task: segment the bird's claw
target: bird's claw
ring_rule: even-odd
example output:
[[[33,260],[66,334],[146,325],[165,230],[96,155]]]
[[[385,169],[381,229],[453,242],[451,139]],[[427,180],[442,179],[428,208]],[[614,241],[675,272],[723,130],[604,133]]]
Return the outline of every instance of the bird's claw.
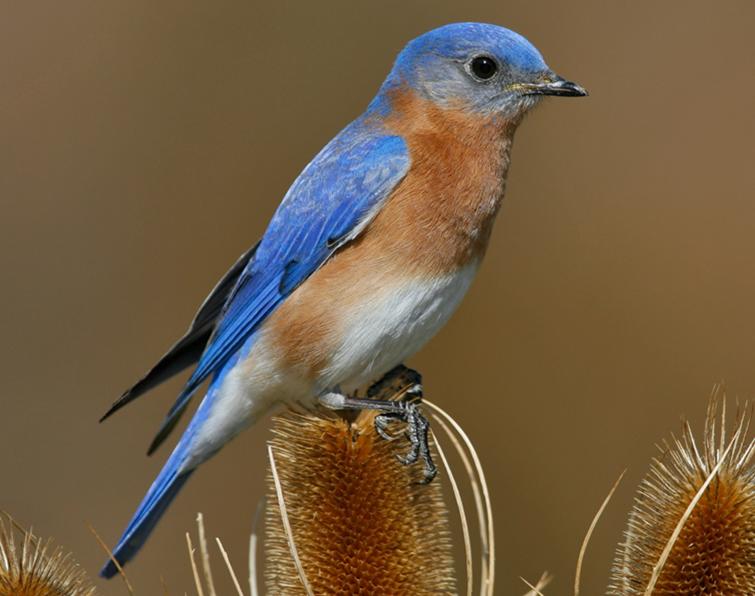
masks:
[[[429,435],[429,422],[420,410],[418,404],[413,402],[401,402],[406,404],[406,416],[405,420],[407,424],[406,434],[409,439],[411,446],[410,451],[404,456],[397,456],[397,459],[404,465],[411,465],[417,462],[421,458],[424,465],[424,476],[421,484],[427,484],[437,475],[437,468],[433,462],[429,446],[428,433]]]
[[[401,399],[391,402],[394,406],[389,410],[377,415],[375,419],[375,429],[378,435],[387,440],[393,440],[398,437],[389,434],[386,429],[391,422],[398,421],[406,423],[405,434],[409,440],[411,447],[407,454],[403,456],[397,456],[398,461],[404,465],[412,465],[422,458],[424,466],[424,472],[423,485],[428,483],[437,475],[437,468],[433,462],[429,446],[429,422],[419,409],[423,394],[421,377],[419,373],[401,365],[391,371],[368,389],[367,395],[372,398],[390,391],[395,395],[399,395]]]
[[[421,458],[424,464],[424,477],[421,484],[427,484],[437,475],[437,469],[433,461],[429,447],[428,435],[429,431],[429,422],[419,408],[419,404],[415,401],[396,401],[397,410],[378,414],[375,418],[374,424],[376,433],[385,440],[393,441],[399,436],[390,434],[386,429],[393,422],[399,421],[406,423],[405,434],[409,440],[411,446],[409,451],[404,455],[396,455],[398,461],[403,465],[411,465],[415,463]]]
[[[394,435],[388,432],[387,429],[391,423],[399,419],[398,416],[392,413],[377,414],[374,420],[374,427],[377,434],[383,439],[387,441],[391,441],[397,439],[399,435]]]
[[[432,460],[429,444],[429,422],[420,409],[423,394],[420,374],[401,365],[395,368],[370,387],[367,392],[368,400],[345,396],[339,393],[328,393],[319,397],[321,404],[331,409],[374,410],[378,412],[374,420],[374,430],[383,440],[392,441],[399,437],[387,431],[392,422],[402,422],[406,424],[404,432],[410,443],[410,450],[405,455],[396,457],[402,465],[411,465],[422,459],[424,466],[423,484],[429,483],[437,475],[437,468]]]

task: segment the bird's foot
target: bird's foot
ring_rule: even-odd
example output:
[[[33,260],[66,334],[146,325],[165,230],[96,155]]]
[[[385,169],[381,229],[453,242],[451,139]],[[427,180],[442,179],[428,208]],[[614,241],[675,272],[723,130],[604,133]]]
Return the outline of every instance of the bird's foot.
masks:
[[[419,372],[408,368],[403,365],[400,365],[392,369],[381,378],[370,386],[367,391],[367,397],[392,400],[417,401],[421,401],[423,393],[422,384],[422,378]]]
[[[411,444],[409,452],[404,456],[396,456],[403,465],[411,465],[422,459],[424,466],[423,484],[429,483],[437,475],[437,468],[432,460],[428,438],[429,422],[420,409],[422,394],[421,376],[415,371],[400,365],[392,370],[368,389],[368,399],[355,398],[336,393],[328,393],[320,397],[320,403],[331,409],[374,410],[380,412],[375,418],[374,424],[376,433],[385,440],[394,440],[398,437],[391,434],[387,431],[392,422],[402,422],[406,424],[405,433]],[[382,396],[389,399],[375,399]]]

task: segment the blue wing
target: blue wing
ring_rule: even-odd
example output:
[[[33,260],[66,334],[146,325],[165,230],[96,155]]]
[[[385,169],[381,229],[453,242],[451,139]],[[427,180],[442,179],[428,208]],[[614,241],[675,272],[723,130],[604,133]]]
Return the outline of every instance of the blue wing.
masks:
[[[408,171],[410,160],[406,144],[401,137],[369,133],[362,122],[358,121],[334,138],[304,170],[289,190],[268,227],[253,258],[246,267],[225,305],[223,313],[194,372],[169,412],[149,450],[153,452],[172,430],[196,389],[237,351],[272,311],[340,247],[357,236],[380,209],[393,190]]]

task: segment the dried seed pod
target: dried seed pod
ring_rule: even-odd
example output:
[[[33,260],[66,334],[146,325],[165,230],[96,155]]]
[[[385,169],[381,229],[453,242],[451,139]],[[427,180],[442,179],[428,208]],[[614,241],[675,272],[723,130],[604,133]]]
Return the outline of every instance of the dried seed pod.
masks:
[[[447,512],[439,480],[421,486],[422,466],[402,466],[395,458],[409,447],[404,440],[386,441],[374,432],[374,414],[362,411],[353,423],[324,411],[308,413],[287,412],[275,419],[271,447],[292,536],[304,574],[314,594],[353,595],[391,594],[395,595],[456,594]],[[268,594],[307,594],[301,581],[282,520],[275,481],[268,471],[268,492],[266,516],[265,575]]]
[[[69,554],[64,553],[60,547],[53,547],[51,539],[43,542],[30,531],[21,529],[7,514],[5,519],[0,515],[0,596],[91,596],[95,593],[85,573]]]
[[[653,462],[650,472],[641,483],[634,508],[630,515],[624,543],[619,546],[608,593],[624,595],[645,594],[651,581],[655,581],[652,594],[755,595],[755,466],[753,462],[754,441],[748,438],[750,414],[747,410],[738,419],[737,429],[731,438],[726,435],[725,404],[722,391],[717,389],[710,401],[702,445],[698,447],[688,422],[684,425],[682,437],[664,444],[663,456]],[[675,530],[716,466],[718,470],[685,519],[675,541],[670,542]],[[721,416],[717,415],[718,405],[723,403]]]

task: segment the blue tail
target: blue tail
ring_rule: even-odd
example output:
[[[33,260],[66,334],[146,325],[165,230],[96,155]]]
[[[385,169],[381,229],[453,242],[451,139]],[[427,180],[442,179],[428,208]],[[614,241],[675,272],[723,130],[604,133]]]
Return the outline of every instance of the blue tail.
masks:
[[[114,556],[122,566],[135,555],[147,539],[161,517],[191,474],[194,470],[181,471],[181,465],[184,459],[182,446],[179,442],[179,445],[169,459],[147,493],[130,522],[113,552]],[[110,578],[117,573],[117,567],[111,559],[100,571],[100,576]]]
[[[201,445],[197,445],[195,439],[202,429],[215,404],[218,386],[222,383],[224,376],[236,363],[236,359],[231,359],[211,383],[205,396],[188,426],[171,455],[148,491],[112,553],[121,566],[132,559],[144,543],[166,510],[196,467],[216,453],[232,437],[221,434],[213,440],[206,441]],[[117,574],[117,567],[111,559],[99,572],[102,577],[109,578]]]

